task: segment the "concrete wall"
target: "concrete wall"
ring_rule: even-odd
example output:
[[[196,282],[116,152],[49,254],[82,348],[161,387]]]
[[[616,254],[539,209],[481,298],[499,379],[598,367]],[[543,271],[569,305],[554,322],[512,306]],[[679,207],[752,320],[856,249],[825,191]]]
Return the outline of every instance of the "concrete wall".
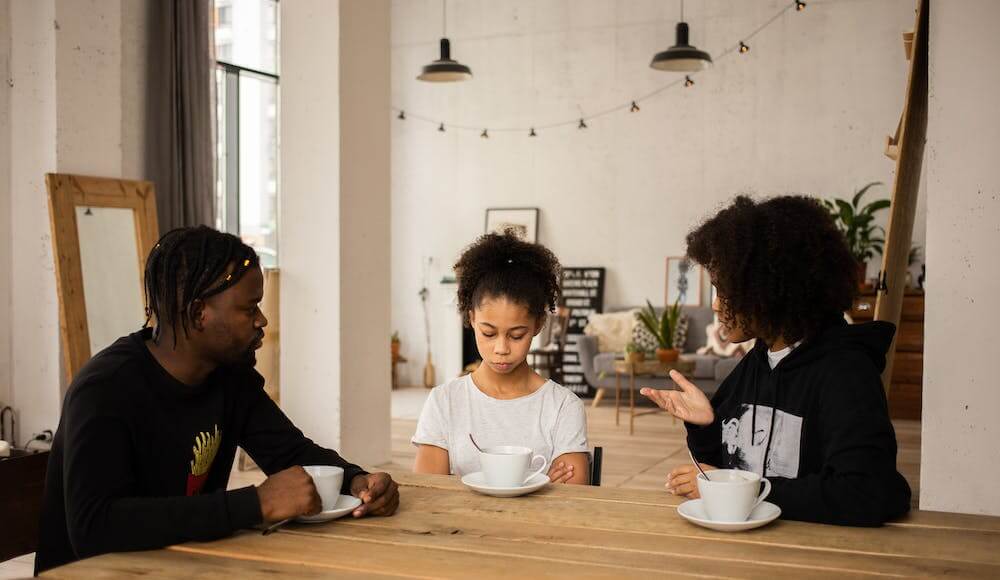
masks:
[[[885,135],[895,129],[901,111],[907,69],[899,34],[913,25],[913,0],[867,0],[813,3],[804,12],[789,11],[751,43],[750,53],[731,56],[697,78],[695,87],[672,89],[642,104],[640,113],[621,112],[589,122],[589,129],[539,130],[537,138],[493,131],[487,141],[474,132],[446,131],[411,118],[413,114],[479,127],[539,125],[608,109],[655,90],[678,76],[648,68],[652,55],[672,45],[678,2],[499,2],[476,0],[449,3],[448,24],[453,56],[473,69],[473,81],[446,85],[416,82],[420,67],[436,57],[442,18],[438,1],[393,2],[393,105],[411,112],[410,121],[393,120],[392,204],[392,325],[402,334],[404,355],[412,361],[423,361],[423,323],[418,296],[423,256],[435,258],[430,275],[432,301],[446,300],[435,281],[448,271],[462,248],[483,232],[486,207],[540,207],[540,241],[551,247],[566,265],[608,267],[606,305],[664,301],[665,257],[683,254],[683,237],[692,226],[739,191],[772,194],[795,192],[845,197],[870,180],[888,184],[876,193],[887,198],[895,165],[881,153]],[[694,44],[714,54],[737,42],[788,3],[781,0],[687,2],[686,10]],[[442,320],[431,320],[437,356],[441,356]],[[421,363],[410,363],[403,381],[420,383]],[[915,243],[923,245],[923,200],[915,229]]]
[[[929,79],[930,87],[928,142],[925,163],[928,181],[927,237],[928,243],[928,291],[926,303],[921,482],[921,509],[1000,515],[1000,495],[995,484],[1000,478],[1000,452],[995,441],[1000,435],[997,412],[1000,407],[1000,370],[997,363],[996,321],[1000,318],[1000,225],[1000,111],[995,102],[1000,89],[1000,69],[994,60],[1000,45],[994,26],[1000,19],[1000,4],[987,0],[959,3],[939,1],[931,2]]]
[[[0,124],[0,135],[9,135],[0,151],[0,167],[10,167],[3,175],[0,202],[5,226],[0,228],[0,266],[7,260],[0,283],[0,323],[6,315],[7,323],[0,325],[0,365],[0,395],[19,412],[19,440],[45,429],[55,429],[65,380],[60,362],[58,315],[45,177],[45,172],[66,172],[110,176],[142,177],[142,71],[144,58],[140,40],[145,34],[146,1],[96,0],[8,0],[0,9],[4,22],[1,44],[9,46],[10,83],[4,82],[3,111],[10,124]]]
[[[282,319],[281,402],[291,419],[309,436],[321,444],[340,449],[350,460],[372,466],[389,460],[388,339],[389,335],[388,198],[389,147],[388,126],[388,2],[298,0],[281,3],[281,178],[280,236],[282,283],[280,306]]]
[[[342,364],[342,409],[343,452],[375,464],[390,461],[390,368],[387,354],[390,332],[390,47],[390,5],[388,0],[342,0],[341,5],[340,67],[341,237],[341,322],[345,340],[341,342]]]

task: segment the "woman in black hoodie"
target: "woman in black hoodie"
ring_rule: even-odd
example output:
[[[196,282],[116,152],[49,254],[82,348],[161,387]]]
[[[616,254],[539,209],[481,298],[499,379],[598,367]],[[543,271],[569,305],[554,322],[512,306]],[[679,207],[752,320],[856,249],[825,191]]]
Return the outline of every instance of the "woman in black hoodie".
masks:
[[[897,447],[880,376],[895,328],[885,321],[848,326],[842,314],[850,308],[858,286],[856,262],[827,211],[815,200],[804,197],[777,197],[758,203],[742,195],[687,236],[688,256],[706,267],[718,294],[712,306],[733,343],[757,339],[755,346],[724,381],[711,401],[679,373],[671,373],[680,391],[643,389],[643,394],[686,423],[689,447],[704,469],[733,468],[758,472],[773,483],[768,500],[781,507],[784,518],[841,525],[876,526],[907,513],[912,492],[895,467]],[[687,465],[670,472],[667,489],[689,498],[698,497],[695,465]]]

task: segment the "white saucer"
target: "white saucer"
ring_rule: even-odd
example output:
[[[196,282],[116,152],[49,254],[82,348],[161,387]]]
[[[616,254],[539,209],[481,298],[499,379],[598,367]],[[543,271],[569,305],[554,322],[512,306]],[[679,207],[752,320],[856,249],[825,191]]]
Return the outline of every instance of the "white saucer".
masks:
[[[325,510],[317,514],[309,516],[300,516],[295,519],[296,522],[305,523],[318,523],[330,521],[344,516],[350,513],[362,504],[361,500],[353,496],[340,494],[334,509]]]
[[[498,497],[515,497],[531,493],[547,485],[550,481],[547,475],[539,474],[532,477],[525,485],[517,487],[495,487],[487,485],[484,476],[482,472],[474,472],[466,475],[461,478],[462,483],[474,491],[487,495]]]
[[[721,522],[708,519],[701,498],[684,502],[678,506],[677,511],[685,519],[693,523],[711,529],[726,532],[744,531],[766,525],[780,516],[781,508],[765,500],[753,510],[747,520],[742,522]]]

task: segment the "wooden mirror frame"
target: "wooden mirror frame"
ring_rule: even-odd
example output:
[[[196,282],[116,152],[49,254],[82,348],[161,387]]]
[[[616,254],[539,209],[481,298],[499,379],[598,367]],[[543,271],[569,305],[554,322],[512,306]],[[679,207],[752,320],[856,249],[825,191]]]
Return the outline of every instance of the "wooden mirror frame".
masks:
[[[139,262],[140,288],[144,288],[142,279],[147,256],[159,238],[154,185],[150,182],[65,174],[46,174],[60,315],[60,331],[68,383],[91,357],[89,328],[85,301],[79,235],[75,207],[80,206],[133,209]]]

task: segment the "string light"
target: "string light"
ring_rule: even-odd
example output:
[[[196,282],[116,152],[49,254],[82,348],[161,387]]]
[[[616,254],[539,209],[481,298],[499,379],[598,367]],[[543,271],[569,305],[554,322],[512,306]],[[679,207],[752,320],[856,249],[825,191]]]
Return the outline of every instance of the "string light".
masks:
[[[807,2],[803,0],[794,0],[793,4],[784,4],[782,8],[775,13],[773,17],[760,26],[739,42],[736,50],[728,49],[715,58],[720,59],[725,58],[729,53],[734,52],[745,54],[751,50],[747,42],[775,22],[787,10],[793,8],[800,13],[807,8]],[[628,103],[593,114],[591,118],[603,117],[626,109],[632,114],[640,111],[639,101],[647,100],[669,89],[680,81],[674,81]],[[415,115],[415,119],[429,123],[438,123],[438,132],[446,132],[445,123],[431,118]],[[563,121],[542,126],[542,130],[552,128],[565,127],[573,124],[571,118]],[[474,131],[479,130],[474,126],[457,125],[453,124],[449,127],[462,131]],[[696,83],[690,75],[685,75],[683,82],[683,87],[692,87]],[[583,130],[589,128],[584,118],[580,117],[577,122],[577,130]],[[408,120],[405,110],[399,109],[397,117],[400,120]],[[536,127],[529,127],[528,137],[537,137]],[[488,129],[483,128],[479,136],[484,139],[489,139]],[[505,131],[520,131],[524,129],[506,127],[498,130]]]

